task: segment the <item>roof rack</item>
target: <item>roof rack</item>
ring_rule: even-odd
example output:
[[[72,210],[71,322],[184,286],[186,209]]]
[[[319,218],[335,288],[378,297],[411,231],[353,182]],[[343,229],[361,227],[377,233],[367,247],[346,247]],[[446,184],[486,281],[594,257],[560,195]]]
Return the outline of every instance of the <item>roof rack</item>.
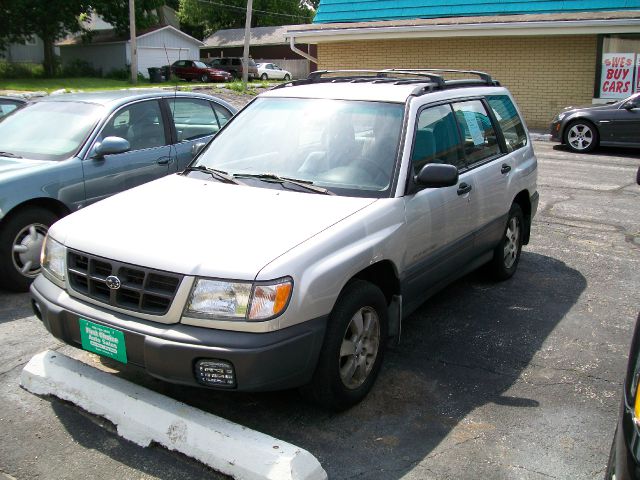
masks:
[[[467,86],[477,86],[481,85],[500,86],[499,82],[495,80],[488,74],[483,72],[470,70],[438,69],[411,69],[355,70],[324,70],[311,72],[306,79],[297,80],[278,85],[274,89],[283,88],[287,86],[301,85],[319,83],[389,83],[401,85],[418,84],[414,94],[418,95],[439,89],[456,88]],[[447,80],[441,75],[444,73],[467,74],[478,76],[480,78],[466,79],[455,79]]]

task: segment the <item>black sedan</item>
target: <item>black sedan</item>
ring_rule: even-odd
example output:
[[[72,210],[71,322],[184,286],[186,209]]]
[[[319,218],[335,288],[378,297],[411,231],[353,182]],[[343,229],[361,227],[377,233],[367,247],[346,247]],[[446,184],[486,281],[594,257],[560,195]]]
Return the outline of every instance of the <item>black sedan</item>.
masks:
[[[553,140],[558,141],[566,145],[571,151],[584,153],[592,151],[598,146],[615,146],[640,147],[640,92],[613,104],[566,109],[555,117],[551,125],[551,135]]]

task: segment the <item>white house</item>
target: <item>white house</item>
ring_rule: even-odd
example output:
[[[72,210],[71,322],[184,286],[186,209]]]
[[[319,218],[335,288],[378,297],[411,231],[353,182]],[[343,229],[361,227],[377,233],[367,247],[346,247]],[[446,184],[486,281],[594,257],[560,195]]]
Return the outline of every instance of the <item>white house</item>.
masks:
[[[105,73],[115,70],[127,69],[130,64],[130,43],[129,36],[118,35],[112,28],[107,30],[96,30],[88,41],[80,35],[62,41],[56,44],[60,49],[60,55],[63,65],[78,60],[85,61]],[[200,55],[199,50],[203,43],[170,25],[166,25],[140,31],[136,37],[138,58],[138,70],[143,76],[148,77],[148,68],[167,65],[181,59],[198,60]]]

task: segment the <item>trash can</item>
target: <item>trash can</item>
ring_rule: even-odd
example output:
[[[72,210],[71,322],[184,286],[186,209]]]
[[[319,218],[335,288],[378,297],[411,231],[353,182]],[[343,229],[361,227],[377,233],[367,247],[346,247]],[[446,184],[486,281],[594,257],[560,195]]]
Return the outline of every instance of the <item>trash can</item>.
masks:
[[[171,67],[170,65],[166,65],[160,68],[162,76],[164,79],[164,81],[169,81],[171,78]]]
[[[151,83],[161,83],[162,81],[162,76],[160,68],[154,67],[150,67],[152,68],[148,68],[149,77]]]

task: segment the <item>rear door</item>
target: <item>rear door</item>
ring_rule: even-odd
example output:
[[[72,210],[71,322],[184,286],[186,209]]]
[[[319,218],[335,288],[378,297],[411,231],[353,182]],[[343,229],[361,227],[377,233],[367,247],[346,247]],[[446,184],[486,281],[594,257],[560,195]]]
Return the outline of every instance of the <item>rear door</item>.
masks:
[[[161,177],[169,173],[173,163],[171,152],[169,129],[163,117],[159,101],[154,99],[137,102],[124,106],[111,115],[95,140],[90,152],[83,161],[83,167],[87,204],[97,201],[119,192]],[[96,157],[94,153],[96,144],[109,136],[116,136],[128,140],[131,147],[128,152],[100,157]]]
[[[199,143],[207,143],[232,116],[230,112],[218,104],[204,99],[180,97],[172,98],[170,97],[166,99],[173,122],[172,126],[175,146],[175,156],[177,160],[177,171],[183,170],[193,158],[193,147]]]

